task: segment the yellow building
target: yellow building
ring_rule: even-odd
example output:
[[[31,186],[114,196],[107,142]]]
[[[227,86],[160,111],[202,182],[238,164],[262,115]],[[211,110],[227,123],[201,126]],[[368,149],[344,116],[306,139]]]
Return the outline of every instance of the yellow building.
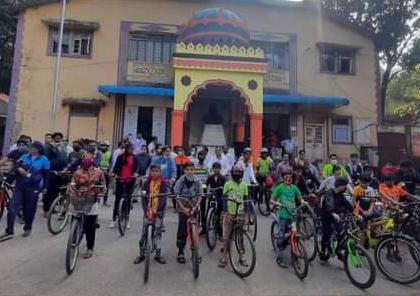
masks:
[[[217,132],[229,146],[251,146],[256,152],[262,146],[280,145],[283,140],[293,140],[294,150],[305,149],[309,158],[325,159],[332,152],[346,159],[351,152],[365,152],[376,145],[378,60],[373,42],[361,32],[336,17],[321,15],[313,1],[294,2],[280,1],[207,1],[143,0],[73,0],[68,3],[66,16],[56,129],[63,132],[71,140],[81,137],[118,141],[125,135],[141,133],[147,140],[156,135],[161,143],[176,145],[202,144],[204,138]],[[42,5],[22,8],[19,18],[6,138],[6,146],[20,134],[28,134],[38,139],[51,129],[52,95],[55,57],[57,53],[60,6],[59,1],[43,1]],[[222,130],[215,129],[206,131],[206,124],[222,126]]]

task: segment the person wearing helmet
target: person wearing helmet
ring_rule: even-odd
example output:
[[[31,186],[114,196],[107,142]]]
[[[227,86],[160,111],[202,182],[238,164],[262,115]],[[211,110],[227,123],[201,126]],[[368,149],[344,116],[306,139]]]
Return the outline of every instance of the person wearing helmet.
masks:
[[[231,234],[234,216],[238,207],[238,211],[241,215],[245,215],[246,208],[244,203],[241,203],[245,200],[248,195],[248,188],[247,184],[243,180],[244,172],[241,166],[235,164],[231,171],[231,180],[227,181],[224,186],[223,190],[223,194],[227,199],[224,204],[223,229],[223,250],[222,255],[219,261],[219,267],[224,268],[227,264],[227,256],[229,239]],[[230,200],[234,200],[240,203],[233,202]]]
[[[286,246],[285,242],[286,238],[286,234],[291,228],[293,221],[293,215],[296,210],[296,203],[305,203],[301,197],[301,193],[297,186],[293,184],[293,171],[286,171],[282,173],[283,183],[277,186],[274,190],[272,196],[271,204],[279,207],[277,214],[279,218],[278,233],[279,238],[278,243],[275,248],[276,254],[276,263],[283,268],[287,268],[287,264],[283,261],[283,252]]]
[[[257,180],[259,184],[263,184],[267,176],[268,177],[269,176],[273,162],[272,158],[269,156],[269,152],[267,148],[263,147],[260,151],[260,156],[257,161],[256,171],[257,179]]]
[[[243,175],[242,180],[246,185],[256,184],[257,182],[251,159],[252,150],[249,148],[245,148],[243,152],[243,158],[237,162],[237,165],[241,167],[243,172]]]

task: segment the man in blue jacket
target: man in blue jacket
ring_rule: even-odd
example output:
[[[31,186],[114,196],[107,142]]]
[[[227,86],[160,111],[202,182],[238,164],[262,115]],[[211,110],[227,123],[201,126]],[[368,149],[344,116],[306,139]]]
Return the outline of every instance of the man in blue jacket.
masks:
[[[39,142],[33,142],[29,149],[29,153],[22,156],[17,165],[17,174],[15,191],[9,207],[7,218],[7,227],[4,235],[0,236],[0,241],[3,241],[12,238],[14,234],[14,225],[17,213],[23,207],[25,225],[23,228],[24,232],[22,236],[26,237],[31,234],[32,226],[36,211],[38,199],[40,192],[45,195],[49,184],[49,177],[50,163],[46,156],[43,155],[43,145]]]

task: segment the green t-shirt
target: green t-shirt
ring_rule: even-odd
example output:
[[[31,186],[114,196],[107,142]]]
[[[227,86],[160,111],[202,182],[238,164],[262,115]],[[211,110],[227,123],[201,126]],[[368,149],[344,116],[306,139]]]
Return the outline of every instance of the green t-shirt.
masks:
[[[112,156],[110,151],[108,151],[104,153],[103,156],[101,164],[101,169],[106,170],[110,167],[111,156]]]
[[[227,182],[226,182],[223,189],[223,195],[227,195],[227,198],[239,201],[243,202],[248,194],[248,187],[242,180],[239,184],[231,180]],[[244,210],[244,205],[243,203],[239,204],[236,203],[228,200],[227,203],[227,212],[230,214],[234,215],[236,212],[236,207],[238,204],[238,212],[243,214]]]
[[[334,166],[330,163],[329,163],[325,165],[323,169],[323,177],[325,178],[329,177],[333,175],[333,168]],[[348,173],[344,166],[341,166],[340,164],[340,176],[343,177],[349,177]]]
[[[271,166],[273,162],[273,161],[270,156],[265,159],[259,157],[257,161],[258,172],[260,176],[264,176],[265,177],[269,175]]]
[[[291,219],[294,212],[296,208],[296,199],[301,198],[301,193],[296,185],[291,185],[288,186],[284,184],[280,184],[280,185],[276,187],[273,193],[273,198],[282,205],[287,208],[282,207],[279,209],[278,214],[279,217],[285,219]]]

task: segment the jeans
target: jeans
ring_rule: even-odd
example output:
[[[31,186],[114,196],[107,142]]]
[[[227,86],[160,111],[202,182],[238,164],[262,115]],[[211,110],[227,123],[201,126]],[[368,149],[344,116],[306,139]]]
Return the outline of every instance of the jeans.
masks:
[[[180,252],[184,250],[186,244],[187,236],[187,229],[188,225],[187,224],[188,217],[185,215],[181,213],[179,213],[178,218],[177,241],[177,246]]]
[[[49,177],[49,184],[47,192],[43,198],[43,207],[44,213],[47,213],[49,210],[53,201],[57,198],[59,194],[59,190],[62,183],[62,181],[61,177],[54,173],[50,172]]]
[[[97,215],[86,215],[84,218],[84,224],[83,226],[86,238],[87,249],[90,250],[94,250],[96,231],[96,227]]]
[[[121,198],[124,193],[124,186],[126,187],[125,192],[127,196],[128,202],[130,206],[131,202],[131,199],[134,187],[134,181],[132,181],[128,183],[123,183],[118,181],[116,182],[116,186],[115,201],[113,211],[113,221],[115,221],[117,216],[118,216],[119,205]],[[128,209],[128,213],[129,215],[131,209],[129,206]]]
[[[7,225],[6,232],[9,234],[14,234],[14,225],[17,214],[21,208],[23,208],[24,220],[25,224],[23,229],[26,231],[30,231],[32,228],[32,224],[36,213],[39,191],[38,189],[30,188],[17,188],[10,202],[8,210],[7,219]]]
[[[280,260],[284,259],[283,258],[283,252],[287,245],[287,240],[286,235],[291,229],[291,228],[293,221],[294,220],[290,219],[279,218],[278,223],[277,243],[275,245],[276,258]]]
[[[155,222],[155,226],[156,246],[156,257],[159,257],[161,254],[161,246],[162,230],[163,218],[156,218]],[[139,242],[140,252],[140,256],[144,256],[145,254],[145,244],[147,237],[147,228],[149,222],[150,222],[145,216],[143,219],[143,225],[141,237]],[[151,243],[153,242],[148,242]]]

